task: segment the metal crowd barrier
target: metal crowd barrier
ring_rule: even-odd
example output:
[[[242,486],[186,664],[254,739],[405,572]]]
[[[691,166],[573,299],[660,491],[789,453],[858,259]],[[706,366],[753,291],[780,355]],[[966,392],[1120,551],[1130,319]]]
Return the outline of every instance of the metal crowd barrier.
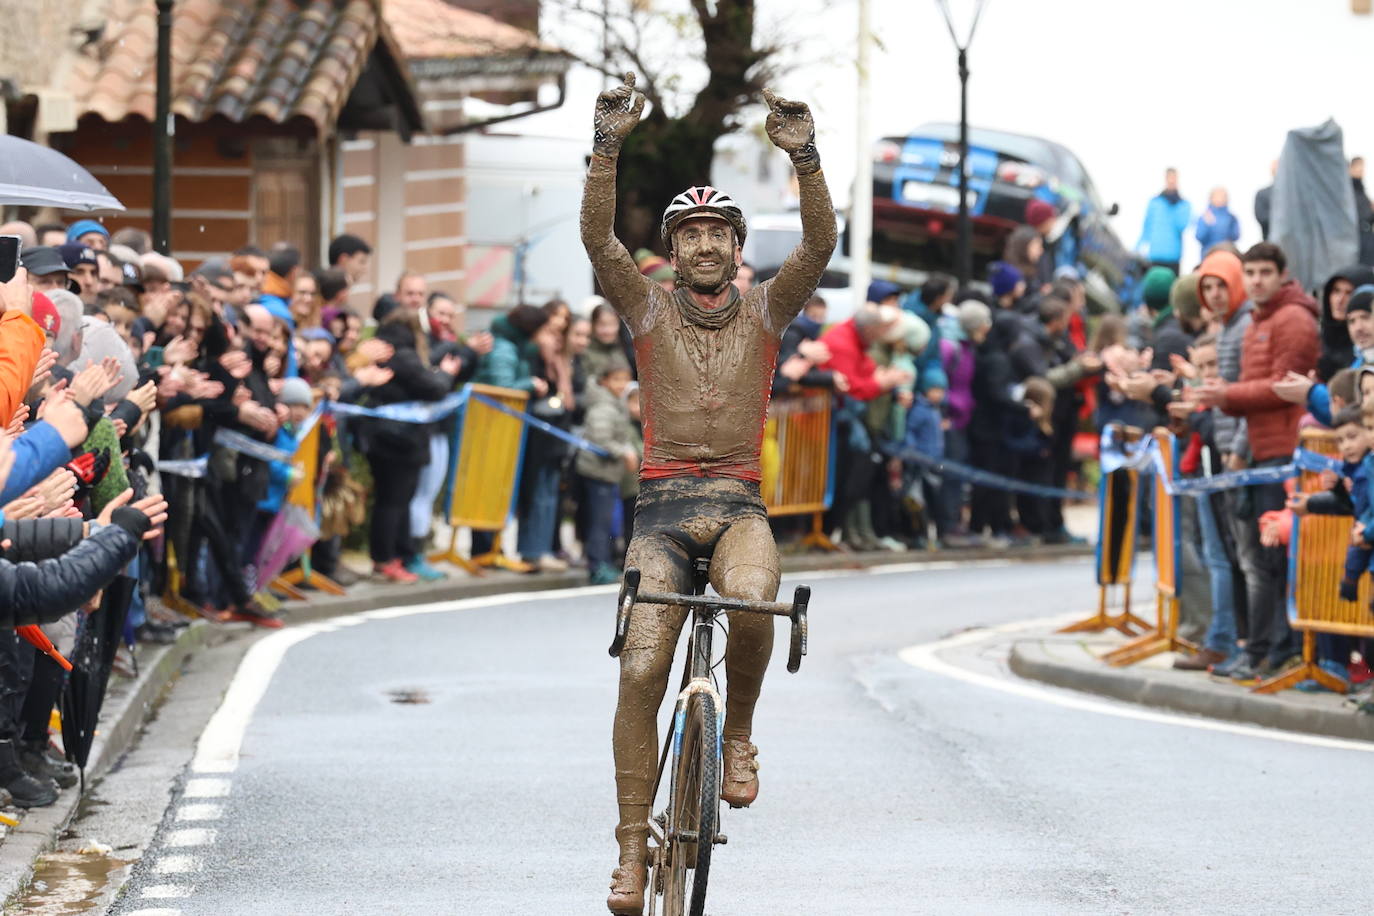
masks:
[[[1374,637],[1374,617],[1369,610],[1371,591],[1370,576],[1361,576],[1357,602],[1341,600],[1339,590],[1352,524],[1351,516],[1310,516],[1295,519],[1289,551],[1288,613],[1290,626],[1303,634],[1302,665],[1256,686],[1254,693],[1273,693],[1310,678],[1337,693],[1346,693],[1346,684],[1318,665],[1315,634],[1319,632],[1350,636]],[[1324,455],[1336,454],[1334,433],[1326,430],[1307,429],[1300,433],[1300,443],[1303,448]],[[1300,475],[1298,486],[1302,492],[1316,492],[1322,489],[1319,472],[1305,471]]]
[[[831,394],[828,390],[810,388],[779,395],[771,401],[764,430],[761,453],[762,480],[760,488],[769,516],[812,515],[812,529],[801,541],[802,547],[815,547],[832,551],[839,549],[824,532],[823,516],[833,500],[833,468]]]
[[[1181,561],[1181,548],[1179,514],[1179,496],[1170,492],[1168,482],[1177,476],[1178,451],[1175,436],[1160,427],[1153,434],[1162,465],[1153,476],[1153,549],[1156,571],[1156,622],[1150,630],[1103,656],[1104,661],[1115,666],[1126,666],[1165,652],[1197,652],[1197,647],[1178,636],[1179,616],[1179,595],[1178,580]]]
[[[1123,467],[1101,475],[1099,487],[1099,535],[1096,553],[1099,594],[1098,608],[1094,615],[1062,628],[1059,632],[1100,632],[1112,628],[1132,637],[1150,626],[1131,612],[1131,593],[1138,522],[1139,471],[1132,467]],[[1125,442],[1138,442],[1143,431],[1132,427],[1121,427],[1117,432]],[[1111,603],[1112,590],[1119,592],[1120,606]]]
[[[525,565],[507,558],[501,550],[501,533],[514,509],[526,435],[526,423],[477,399],[468,399],[456,414],[454,435],[450,449],[449,494],[447,520],[452,532],[448,549],[431,555],[430,560],[449,562],[477,576],[487,567],[525,570]],[[472,383],[468,388],[470,394],[483,395],[519,413],[524,412],[529,396],[526,392]],[[463,557],[456,548],[459,528],[495,533],[491,551],[471,558]]]

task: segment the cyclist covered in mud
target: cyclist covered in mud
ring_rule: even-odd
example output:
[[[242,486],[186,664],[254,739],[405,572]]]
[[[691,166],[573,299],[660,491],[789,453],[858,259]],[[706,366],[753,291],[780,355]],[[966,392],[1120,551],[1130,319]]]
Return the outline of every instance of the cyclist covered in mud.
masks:
[[[742,212],[730,197],[711,187],[693,187],[674,198],[664,214],[660,232],[678,279],[672,292],[642,276],[613,231],[617,158],[622,142],[638,122],[644,103],[628,73],[623,85],[598,96],[595,113],[595,136],[581,212],[581,237],[605,295],[630,327],[638,361],[643,409],[644,455],[634,529],[626,564],[640,568],[644,591],[687,593],[693,559],[710,556],[710,583],[722,597],[775,600],[781,567],[760,493],[760,450],[780,337],[817,286],[837,240],[834,213],[814,142],[814,124],[807,105],[764,94],[770,109],[765,128],[771,141],[790,155],[798,176],[803,238],[773,278],[741,294],[733,284],[747,230]],[[666,691],[673,654],[687,612],[679,608],[637,604],[623,650],[613,742],[619,809],[619,866],[614,870],[608,907],[615,914],[640,914],[644,903],[648,827],[658,754],[657,714]],[[753,713],[773,644],[773,620],[761,615],[735,614],[731,618],[726,656],[727,683],[722,798],[734,807],[749,806],[758,795],[757,749],[750,741]]]

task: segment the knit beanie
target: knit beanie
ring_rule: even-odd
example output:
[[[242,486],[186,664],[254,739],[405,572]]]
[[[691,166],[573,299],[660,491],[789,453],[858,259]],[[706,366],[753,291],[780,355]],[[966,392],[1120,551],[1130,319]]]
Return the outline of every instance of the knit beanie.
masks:
[[[1177,277],[1173,270],[1162,266],[1154,266],[1146,273],[1142,283],[1142,298],[1147,307],[1154,311],[1160,310],[1169,304],[1171,291]]]
[[[1056,217],[1056,211],[1052,204],[1038,198],[1034,198],[1027,203],[1025,213],[1025,220],[1028,225],[1035,227]]]
[[[974,300],[967,300],[958,306],[958,322],[965,334],[971,336],[982,328],[990,327],[992,323],[992,313],[990,308],[984,303]]]
[[[913,354],[920,354],[926,349],[932,335],[929,325],[917,315],[904,311],[902,315],[902,338],[907,352]]]
[[[81,452],[104,452],[108,459],[108,469],[104,477],[94,485],[91,495],[91,509],[98,515],[108,502],[129,487],[129,481],[122,457],[120,442],[112,422],[107,416],[102,418],[91,427],[87,438],[76,451]]]
[[[1181,275],[1174,283],[1169,294],[1169,302],[1173,309],[1174,313],[1180,320],[1192,323],[1199,321],[1201,317],[1201,303],[1198,293],[1198,287],[1201,277],[1197,272]]]
[[[989,272],[989,280],[995,296],[999,298],[1012,292],[1018,283],[1024,280],[1021,272],[1015,267],[1008,263],[1001,261],[997,261],[990,265]]]
[[[1346,307],[1347,314],[1358,311],[1370,312],[1374,310],[1374,285],[1365,284],[1359,287],[1352,292]]]

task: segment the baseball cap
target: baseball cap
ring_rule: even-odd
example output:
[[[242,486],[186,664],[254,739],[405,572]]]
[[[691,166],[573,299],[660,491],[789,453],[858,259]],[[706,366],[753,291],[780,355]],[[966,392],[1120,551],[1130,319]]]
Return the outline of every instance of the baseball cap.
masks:
[[[40,246],[26,249],[22,252],[21,263],[31,275],[43,276],[58,273],[67,273],[69,269],[62,255],[57,248],[50,246]]]
[[[81,264],[87,264],[98,267],[98,262],[95,249],[81,243],[68,243],[59,247],[59,252],[69,269]]]
[[[32,318],[45,333],[55,338],[60,333],[61,323],[61,317],[56,307],[44,293],[36,291],[32,295]]]

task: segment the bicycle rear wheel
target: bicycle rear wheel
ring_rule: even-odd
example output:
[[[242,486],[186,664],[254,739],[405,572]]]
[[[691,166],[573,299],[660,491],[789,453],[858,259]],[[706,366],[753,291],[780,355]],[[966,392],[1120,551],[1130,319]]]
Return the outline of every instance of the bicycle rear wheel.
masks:
[[[691,695],[687,701],[680,748],[675,756],[675,769],[672,787],[672,805],[666,839],[667,872],[664,890],[664,916],[703,916],[711,855],[716,834],[720,786],[720,752],[716,703],[712,695],[700,691]]]

